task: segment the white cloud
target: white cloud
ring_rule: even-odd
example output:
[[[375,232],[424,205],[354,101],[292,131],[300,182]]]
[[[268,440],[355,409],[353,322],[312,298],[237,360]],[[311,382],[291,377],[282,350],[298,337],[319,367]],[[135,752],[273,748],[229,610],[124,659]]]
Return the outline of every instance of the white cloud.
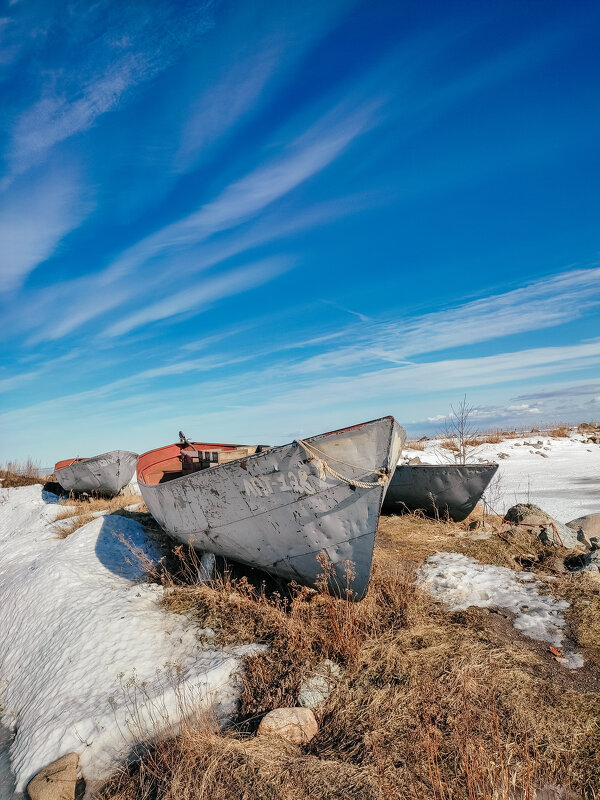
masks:
[[[386,361],[398,363],[413,355],[445,350],[528,331],[564,324],[600,306],[600,268],[567,271],[552,277],[542,279],[522,288],[476,300],[451,308],[393,322],[364,325],[349,331],[353,344],[315,356],[296,367],[298,371],[308,372],[355,367],[362,364]]]
[[[50,5],[48,14],[57,16],[43,20],[56,31],[55,47],[64,46],[70,60],[65,68],[56,67],[47,77],[43,72],[38,99],[19,114],[12,131],[8,157],[10,172],[5,181],[6,186],[12,178],[45,159],[49,151],[58,143],[91,127],[100,116],[118,107],[131,89],[147,81],[169,66],[185,44],[204,32],[211,24],[209,5],[195,4],[186,9],[155,6],[150,13],[141,13],[139,8],[100,2],[78,10],[78,15],[58,12]],[[90,37],[90,31],[97,31],[96,35]]]
[[[216,277],[200,279],[195,286],[189,287],[120,320],[107,328],[103,335],[111,337],[118,336],[144,324],[193,310],[196,314],[209,304],[218,300],[241,293],[267,282],[289,268],[290,262],[280,258],[264,259],[250,266],[237,269]]]
[[[9,291],[18,288],[30,272],[52,255],[65,235],[79,225],[90,209],[90,205],[83,201],[80,183],[72,171],[64,170],[56,173],[45,173],[21,186],[15,185],[11,191],[5,192],[0,203],[0,240],[2,248],[0,276],[0,291]]]

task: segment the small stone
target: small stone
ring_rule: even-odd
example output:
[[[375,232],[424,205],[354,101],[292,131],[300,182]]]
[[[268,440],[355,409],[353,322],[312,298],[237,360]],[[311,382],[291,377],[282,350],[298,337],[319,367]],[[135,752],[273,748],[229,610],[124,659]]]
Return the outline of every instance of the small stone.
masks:
[[[498,453],[497,456],[500,459],[504,459],[509,458],[509,454],[508,453],[500,452],[502,453]]]
[[[545,458],[548,458],[548,454],[538,450],[535,451],[536,454]]]
[[[555,784],[544,784],[537,787],[537,788],[534,800],[581,800],[581,796],[569,789]]]
[[[277,708],[266,714],[261,721],[258,730],[258,735],[272,735],[284,738],[296,744],[305,744],[314,738],[318,731],[318,725],[312,711],[308,708],[294,707],[296,708]]]
[[[307,708],[314,709],[327,698],[335,686],[341,676],[342,672],[341,668],[334,662],[329,659],[326,659],[319,664],[311,675],[301,683],[300,690],[298,697],[298,705]]]
[[[68,753],[41,770],[28,784],[27,791],[31,800],[74,800],[77,780],[77,769],[79,758],[77,753]]]
[[[417,456],[408,460],[407,464],[410,465],[421,464],[422,462],[419,456]]]

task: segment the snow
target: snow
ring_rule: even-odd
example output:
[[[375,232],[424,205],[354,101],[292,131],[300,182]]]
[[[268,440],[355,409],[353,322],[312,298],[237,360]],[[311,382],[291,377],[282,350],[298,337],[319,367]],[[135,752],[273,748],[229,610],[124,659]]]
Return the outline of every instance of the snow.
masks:
[[[564,639],[565,620],[561,612],[570,606],[566,601],[558,600],[549,594],[539,594],[539,588],[542,584],[529,572],[516,572],[507,568],[484,564],[463,554],[439,552],[427,559],[419,571],[418,583],[452,611],[463,610],[470,606],[503,608],[515,615],[513,622],[514,627],[528,637],[560,647]],[[576,669],[584,664],[580,654],[568,653],[565,666]]]
[[[573,433],[568,437],[553,437],[534,433],[527,437],[505,440],[498,444],[484,444],[468,450],[468,462],[493,461],[499,463],[499,469],[486,495],[494,510],[502,514],[511,506],[517,503],[534,503],[561,522],[567,522],[575,518],[600,511],[600,445],[588,444],[580,434]],[[403,459],[419,456],[423,463],[453,463],[452,453],[441,446],[441,440],[430,440],[424,443],[425,451],[407,449],[403,453]],[[547,459],[538,454],[543,453]]]
[[[67,752],[79,752],[81,772],[86,779],[104,779],[130,751],[132,741],[169,729],[175,731],[184,714],[211,710],[220,721],[232,714],[238,697],[242,658],[252,647],[218,651],[203,644],[197,627],[186,617],[168,612],[161,606],[162,587],[145,581],[143,563],[156,563],[161,556],[136,520],[116,515],[98,517],[63,540],[56,539],[55,519],[60,509],[54,495],[43,492],[40,485],[13,489],[0,489],[0,628],[2,635],[0,654],[0,727],[14,732],[9,754],[16,790],[21,793],[29,779],[44,766]],[[0,767],[6,760],[6,746],[0,746]]]

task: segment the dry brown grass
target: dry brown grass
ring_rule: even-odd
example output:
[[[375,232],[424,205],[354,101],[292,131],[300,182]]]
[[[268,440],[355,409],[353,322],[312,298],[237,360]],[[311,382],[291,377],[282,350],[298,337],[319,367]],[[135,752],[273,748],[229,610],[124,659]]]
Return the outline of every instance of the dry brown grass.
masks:
[[[425,442],[419,441],[406,441],[404,448],[406,449],[410,449],[418,451],[425,451]]]
[[[111,498],[92,498],[88,500],[80,498],[70,498],[61,500],[61,504],[65,507],[59,512],[56,518],[57,523],[67,520],[71,522],[56,527],[58,538],[64,539],[81,527],[94,519],[93,513],[106,510],[110,514],[132,505],[139,503],[139,513],[147,513],[147,508],[141,499],[131,495],[123,496],[119,495]]]
[[[361,603],[353,604],[299,587],[284,595],[264,592],[244,580],[223,579],[211,585],[190,586],[174,581],[166,590],[165,603],[173,611],[189,615],[217,632],[216,644],[264,641],[270,648],[248,660],[237,726],[225,732],[189,728],[165,742],[148,746],[141,760],[121,770],[102,791],[103,800],[329,800],[388,800],[395,797],[419,800],[535,800],[536,787],[546,782],[572,788],[587,800],[595,799],[600,768],[600,698],[591,682],[557,666],[544,646],[520,636],[507,618],[479,608],[450,614],[415,585],[415,571],[429,553],[445,549],[468,553],[485,561],[519,568],[523,550],[530,552],[533,568],[546,570],[545,550],[529,537],[472,539],[462,525],[408,516],[382,519],[369,594]],[[303,749],[252,734],[261,715],[276,706],[295,706],[301,680],[325,657],[344,667],[340,683],[316,713],[321,727],[317,737]],[[579,582],[579,599],[566,577],[551,584],[559,596],[572,591],[574,626],[580,625],[579,644],[599,646],[598,584]],[[186,568],[194,575],[197,565],[191,561]]]
[[[0,469],[0,487],[5,488],[12,488],[45,483],[46,478],[39,475],[39,464],[29,458],[24,462],[9,462]]]
[[[549,432],[549,436],[556,438],[568,438],[570,434],[570,427],[566,425],[560,424],[551,428]]]

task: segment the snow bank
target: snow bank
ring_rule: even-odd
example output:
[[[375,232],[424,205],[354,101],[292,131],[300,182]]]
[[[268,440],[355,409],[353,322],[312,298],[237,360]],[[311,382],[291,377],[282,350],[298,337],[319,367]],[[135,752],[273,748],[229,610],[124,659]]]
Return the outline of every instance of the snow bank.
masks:
[[[9,755],[18,792],[41,767],[68,752],[77,752],[85,779],[104,779],[129,752],[131,743],[142,736],[175,727],[187,710],[214,707],[217,718],[224,719],[234,710],[239,684],[240,656],[253,648],[238,648],[229,652],[208,650],[200,643],[195,626],[185,617],[167,612],[161,607],[162,587],[142,581],[144,577],[142,563],[132,551],[143,554],[142,558],[156,563],[160,556],[137,522],[121,516],[104,516],[90,522],[64,540],[56,539],[54,524],[58,510],[55,496],[44,493],[40,486],[0,490],[0,723],[15,731]]]
[[[490,461],[499,462],[499,469],[486,495],[497,512],[504,513],[509,507],[518,503],[531,503],[536,504],[556,519],[566,522],[577,517],[600,511],[600,446],[586,443],[583,437],[575,433],[568,437],[553,437],[534,433],[530,437],[505,440],[497,444],[486,444],[470,449],[468,462]],[[454,463],[451,452],[441,447],[441,440],[430,440],[424,443],[425,451],[405,450],[402,458],[419,456],[425,464]]]
[[[569,603],[547,594],[541,595],[538,590],[540,585],[532,573],[518,572],[505,568],[481,563],[470,557],[456,553],[437,553],[427,559],[419,571],[418,582],[451,611],[464,610],[470,606],[503,608],[515,615],[513,622],[515,628],[531,638],[558,646],[563,645],[565,620],[561,612],[569,607]],[[567,667],[576,668],[583,665],[583,658],[578,654],[571,653],[567,658]]]

